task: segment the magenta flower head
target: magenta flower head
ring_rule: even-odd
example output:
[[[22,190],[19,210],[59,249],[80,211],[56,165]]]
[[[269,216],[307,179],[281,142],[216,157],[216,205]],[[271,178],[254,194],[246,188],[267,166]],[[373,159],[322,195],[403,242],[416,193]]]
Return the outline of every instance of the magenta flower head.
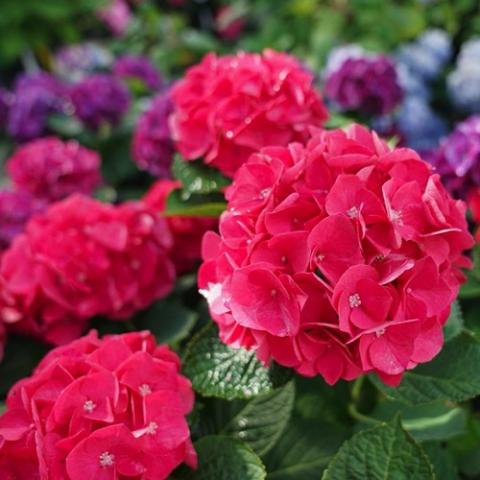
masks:
[[[148,109],[139,119],[134,132],[132,147],[132,155],[139,168],[148,172],[157,177],[170,177],[170,167],[173,159],[174,149],[174,145],[172,140],[168,123],[168,118],[172,110],[172,103],[168,94],[160,94],[153,101]]]
[[[50,137],[32,141],[18,148],[7,162],[7,170],[14,185],[19,189],[27,191],[36,197],[52,201],[59,200],[73,193],[82,193],[90,196],[101,183],[100,158],[97,153],[82,146],[73,140],[64,142],[56,137]]]
[[[55,348],[46,355],[30,377],[22,379],[11,388],[6,401],[6,411],[0,417],[0,469],[3,479],[100,480],[126,479],[165,480],[176,467],[183,463],[196,468],[197,456],[192,444],[186,416],[193,408],[194,395],[190,381],[180,373],[180,358],[165,345],[157,345],[153,336],[147,331],[98,338],[94,330],[89,334],[63,347]]]
[[[88,320],[97,315],[118,319],[125,319],[159,299],[167,295],[172,289],[175,277],[175,268],[169,257],[173,241],[167,222],[155,210],[140,202],[125,203],[117,206],[106,204],[82,195],[75,194],[53,204],[41,215],[35,216],[3,255],[0,267],[0,318],[9,323],[10,329],[35,336],[51,344],[63,344],[79,336],[84,330]],[[18,289],[20,275],[22,286]]]
[[[47,121],[49,116],[53,113],[62,111],[66,105],[67,92],[66,87],[53,76],[44,72],[32,75],[24,75],[19,78],[16,83],[13,98],[9,112],[7,126],[7,132],[17,141],[21,142],[31,140],[40,136],[44,135],[47,129]]]
[[[379,115],[391,112],[401,101],[403,94],[399,84],[396,69],[391,59],[385,55],[376,55],[365,52],[359,47],[353,46],[347,46],[334,50],[326,68],[325,91],[326,98],[331,99],[340,110],[352,110],[367,115]]]
[[[123,79],[137,79],[143,82],[145,86],[154,91],[159,90],[163,85],[162,77],[158,71],[148,58],[141,56],[127,55],[119,58],[115,63],[113,67],[113,73],[117,76]]]
[[[444,183],[453,196],[466,199],[471,188],[480,186],[480,115],[475,115],[470,117],[466,120],[458,124],[451,134],[444,139],[437,150],[433,153],[429,159],[441,176]]]
[[[74,106],[77,117],[89,127],[94,130],[98,129],[103,123],[114,125],[118,124],[128,109],[130,102],[130,96],[127,87],[122,84],[118,79],[111,75],[105,74],[97,74],[87,77],[72,88],[71,95],[71,100]]]
[[[474,244],[465,219],[466,204],[450,197],[429,165],[410,149],[391,149],[375,134],[358,125],[353,125],[347,130],[327,130],[316,133],[306,146],[299,144],[267,148],[254,155],[240,168],[227,192],[228,208],[220,217],[219,235],[209,231],[203,238],[203,263],[199,272],[199,286],[208,301],[211,315],[219,327],[221,339],[231,346],[253,349],[265,364],[273,360],[306,376],[322,375],[330,385],[341,379],[351,380],[365,373],[374,372],[387,384],[397,385],[405,371],[431,359],[440,351],[443,343],[442,328],[448,318],[451,305],[464,279],[460,269],[470,264],[463,252]]]
[[[46,206],[46,202],[35,198],[27,192],[23,191],[7,189],[2,189],[0,192],[0,253],[8,247],[15,237],[23,231],[26,223],[32,216],[43,211]]]

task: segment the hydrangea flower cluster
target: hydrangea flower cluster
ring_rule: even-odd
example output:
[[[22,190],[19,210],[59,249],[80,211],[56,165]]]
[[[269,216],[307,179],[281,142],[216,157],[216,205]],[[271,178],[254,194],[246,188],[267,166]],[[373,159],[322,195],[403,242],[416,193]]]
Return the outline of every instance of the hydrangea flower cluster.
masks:
[[[7,398],[7,410],[0,418],[0,471],[5,479],[63,479],[68,480],[141,478],[147,480],[164,480],[181,462],[196,468],[197,458],[190,439],[189,428],[185,417],[193,408],[194,396],[189,380],[180,374],[180,359],[166,346],[156,344],[153,336],[146,331],[99,338],[93,330],[86,336],[66,346],[54,349],[41,361],[31,377],[21,380],[11,388]]]
[[[54,59],[54,67],[57,74],[61,77],[71,82],[75,82],[80,80],[86,76],[95,72],[108,69],[113,62],[113,56],[109,50],[94,42],[87,42],[63,47],[56,52]]]
[[[173,160],[174,148],[174,144],[172,140],[168,122],[168,118],[172,111],[172,103],[168,93],[164,93],[157,96],[150,105],[147,111],[142,114],[137,122],[133,136],[132,145],[132,156],[137,165],[141,170],[145,170],[157,177],[170,177],[170,168]]]
[[[174,112],[170,118],[173,137],[182,156],[189,161],[203,157],[204,162],[217,168],[231,178],[236,171],[247,159],[250,154],[265,146],[274,145],[285,145],[293,141],[304,141],[308,136],[309,126],[321,126],[328,116],[318,92],[313,87],[313,76],[292,56],[266,49],[262,54],[243,53],[219,57],[209,53],[201,63],[189,69],[184,77],[172,89],[171,95],[174,103]]]
[[[103,123],[114,125],[118,124],[129,107],[130,97],[127,87],[122,84],[119,79],[111,75],[105,74],[95,74],[87,77],[73,87],[70,96],[75,109],[76,116],[90,128],[94,130],[98,129]]]
[[[463,44],[460,52],[457,58],[456,68],[449,75],[447,79],[447,84],[449,96],[456,108],[462,111],[470,113],[480,113],[480,38],[473,38]]]
[[[56,78],[49,74],[43,72],[33,75],[24,75],[20,77],[16,83],[13,94],[13,100],[10,107],[7,125],[7,131],[16,141],[23,142],[42,136],[46,132],[48,117],[53,113],[62,111],[66,108],[67,89]]]
[[[353,110],[366,115],[379,115],[391,112],[400,102],[402,98],[402,90],[399,84],[395,66],[389,57],[382,55],[375,55],[366,52],[356,45],[350,45],[334,49],[328,61],[325,73],[325,96],[334,102],[336,107],[342,110]]]
[[[89,318],[100,315],[115,319],[124,319],[168,294],[173,286],[176,271],[167,254],[172,245],[172,239],[166,221],[143,203],[125,203],[118,206],[102,203],[90,198],[79,195],[74,195],[52,205],[44,214],[33,217],[27,225],[24,233],[18,236],[3,255],[0,267],[0,318],[14,330],[38,337],[49,343],[63,344],[79,336],[84,329]]]
[[[117,59],[113,67],[113,72],[116,76],[127,80],[132,78],[137,79],[143,82],[145,86],[154,91],[159,90],[163,84],[162,78],[159,72],[147,57],[131,55],[127,55]]]
[[[375,372],[387,384],[398,385],[404,371],[433,358],[440,351],[443,341],[442,329],[463,278],[460,268],[470,264],[462,252],[473,245],[467,228],[464,203],[450,197],[429,165],[410,149],[391,149],[373,133],[355,124],[347,130],[319,131],[306,146],[291,144],[287,147],[271,147],[254,154],[238,172],[227,192],[228,210],[220,217],[219,234],[207,233],[202,244],[204,261],[199,273],[199,286],[208,301],[212,317],[219,326],[222,340],[232,346],[254,349],[263,362],[274,360],[307,376],[321,374],[330,385],[341,379],[350,380],[364,373]]]
[[[429,104],[431,87],[431,81],[439,76],[452,54],[452,47],[451,40],[448,34],[441,30],[433,29],[425,32],[415,41],[399,49],[396,56],[397,70],[399,74],[399,81],[405,93],[404,100],[395,119],[397,126],[406,145],[420,151],[428,151],[437,147],[440,141],[447,132],[447,122],[436,113]]]
[[[109,0],[108,4],[100,9],[97,13],[98,18],[104,22],[114,35],[122,36],[127,30],[132,18],[132,14],[129,6],[126,0]]]
[[[11,243],[16,236],[22,232],[27,221],[33,215],[42,212],[46,207],[46,203],[34,197],[26,191],[22,191],[10,189],[0,189],[0,258],[2,253]]]
[[[432,29],[426,31],[413,42],[403,46],[398,51],[396,56],[399,63],[406,66],[412,74],[426,81],[432,80],[439,75],[447,62],[449,61],[452,54],[452,47],[451,40],[447,32],[437,29]]]
[[[440,146],[432,155],[429,160],[436,168],[448,190],[456,197],[461,198],[466,198],[471,188],[480,186],[480,115],[474,115],[457,125],[451,134],[443,140]]]
[[[202,217],[168,216],[166,219],[173,237],[173,247],[170,254],[171,259],[175,265],[177,273],[180,274],[190,271],[197,265],[201,259],[201,246],[203,235],[210,230],[217,230],[218,222],[217,218]],[[181,182],[164,179],[156,181],[143,198],[143,202],[155,211],[160,213],[165,211],[167,198],[172,191],[181,187]]]
[[[97,153],[82,146],[73,140],[64,142],[56,137],[47,137],[30,142],[17,149],[7,162],[7,171],[16,189],[27,191],[35,197],[53,201],[61,199],[75,192],[90,195],[101,184],[100,163],[100,158]]]

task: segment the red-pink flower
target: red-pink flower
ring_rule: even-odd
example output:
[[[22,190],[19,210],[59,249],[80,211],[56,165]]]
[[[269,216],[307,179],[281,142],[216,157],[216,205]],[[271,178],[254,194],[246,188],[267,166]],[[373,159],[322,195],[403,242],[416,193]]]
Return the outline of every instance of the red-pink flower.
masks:
[[[220,216],[219,235],[209,232],[203,237],[203,262],[199,275],[199,286],[208,301],[212,317],[219,326],[222,341],[235,347],[254,348],[262,362],[274,360],[307,376],[320,374],[331,384],[341,378],[350,380],[364,373],[375,372],[388,384],[398,384],[404,371],[433,358],[441,349],[443,342],[442,329],[463,278],[461,268],[468,267],[470,262],[463,252],[473,245],[467,228],[464,203],[451,198],[429,166],[413,150],[391,149],[374,133],[354,124],[348,130],[316,131],[308,143],[266,148],[255,154],[239,169],[227,191],[228,209]]]
[[[7,170],[15,186],[19,189],[27,191],[36,197],[53,201],[61,199],[73,193],[82,193],[88,195],[92,194],[102,181],[100,170],[100,158],[97,153],[82,146],[72,140],[64,142],[54,136],[35,140],[18,148],[7,162]]]
[[[187,272],[193,269],[201,261],[201,244],[203,236],[205,232],[213,229],[217,229],[218,223],[217,218],[205,217],[168,216],[166,219],[173,237],[173,245],[170,256],[179,274]],[[170,193],[181,186],[180,182],[164,179],[155,182],[143,198],[143,202],[149,207],[160,214],[165,211],[167,198]]]
[[[174,105],[174,113],[170,118],[173,137],[181,154],[189,161],[202,157],[206,163],[218,168],[226,175],[231,177],[253,152],[270,145],[286,145],[290,142],[306,140],[310,126],[321,126],[328,116],[318,92],[313,88],[313,76],[292,56],[266,49],[262,54],[243,53],[218,57],[213,54],[207,55],[201,63],[189,69],[184,77],[173,87],[171,95]]]
[[[11,329],[34,335],[54,344],[63,344],[79,336],[84,329],[89,318],[99,315],[121,320],[168,294],[173,285],[175,274],[174,267],[168,256],[172,243],[171,235],[165,220],[159,217],[154,210],[139,202],[126,203],[118,206],[106,204],[77,194],[51,206],[45,213],[34,218],[27,224],[25,233],[18,236],[3,256],[0,268],[0,317]]]
[[[185,416],[190,412],[193,406],[194,396],[189,380],[181,375],[179,357],[165,346],[157,346],[153,336],[146,331],[99,338],[94,330],[89,334],[65,346],[54,349],[41,361],[31,377],[25,378],[13,386],[7,397],[7,410],[0,418],[0,469],[7,479],[21,479],[110,480],[132,478],[151,480],[165,480],[177,466],[184,462],[195,469],[197,461]]]

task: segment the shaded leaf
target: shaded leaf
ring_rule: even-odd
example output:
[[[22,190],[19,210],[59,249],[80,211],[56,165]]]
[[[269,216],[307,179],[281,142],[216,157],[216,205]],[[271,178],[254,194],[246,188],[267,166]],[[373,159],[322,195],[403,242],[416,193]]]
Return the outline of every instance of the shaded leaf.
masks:
[[[361,431],[345,442],[328,466],[323,475],[322,480],[383,480],[387,479],[404,480],[431,480],[435,478],[432,465],[422,448],[402,429],[399,417],[397,417],[390,423],[380,425],[371,429]]]

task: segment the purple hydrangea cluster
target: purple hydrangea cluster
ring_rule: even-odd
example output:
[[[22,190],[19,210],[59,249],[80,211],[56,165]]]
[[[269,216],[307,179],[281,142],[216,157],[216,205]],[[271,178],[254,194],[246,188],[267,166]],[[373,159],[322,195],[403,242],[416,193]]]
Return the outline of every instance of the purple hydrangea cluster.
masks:
[[[434,165],[441,176],[444,184],[453,195],[458,198],[466,198],[471,188],[480,186],[480,115],[474,115],[457,125],[453,132],[444,139],[437,150],[428,160]]]
[[[149,108],[140,118],[138,122],[133,136],[132,151],[132,155],[139,168],[148,172],[157,177],[169,177],[174,150],[174,145],[172,140],[168,123],[168,119],[169,115],[172,111],[172,103],[167,93],[159,95],[154,99]]]
[[[73,87],[71,91],[71,98],[75,111],[76,116],[89,128],[96,130],[104,123],[112,125],[118,124],[129,107],[130,97],[128,90],[116,77],[108,74],[95,74],[87,77]]]
[[[163,85],[162,77],[158,71],[148,58],[141,56],[127,55],[119,58],[115,63],[113,69],[113,73],[117,76],[123,79],[137,79],[143,82],[145,86],[154,91],[159,90]]]
[[[10,106],[7,123],[7,132],[17,141],[22,142],[30,140],[44,135],[47,129],[47,121],[49,116],[53,113],[62,111],[66,108],[67,102],[67,91],[65,86],[57,79],[53,76],[45,72],[42,72],[31,75],[23,75],[17,80],[13,94],[13,99]]]
[[[57,74],[61,77],[70,82],[75,82],[79,81],[87,75],[110,68],[113,62],[113,57],[109,50],[94,42],[87,42],[79,44],[66,46],[57,51],[54,58],[54,67]]]
[[[351,110],[368,115],[382,115],[390,112],[400,103],[403,93],[399,83],[395,66],[388,56],[371,54],[364,51],[358,46],[348,46],[336,49],[332,52],[332,56],[329,60],[326,70],[325,95],[341,110]]]
[[[18,234],[22,232],[27,221],[33,215],[42,212],[46,207],[47,203],[34,197],[27,192],[23,191],[7,189],[2,189],[0,192],[0,253],[7,248],[11,242]]]

